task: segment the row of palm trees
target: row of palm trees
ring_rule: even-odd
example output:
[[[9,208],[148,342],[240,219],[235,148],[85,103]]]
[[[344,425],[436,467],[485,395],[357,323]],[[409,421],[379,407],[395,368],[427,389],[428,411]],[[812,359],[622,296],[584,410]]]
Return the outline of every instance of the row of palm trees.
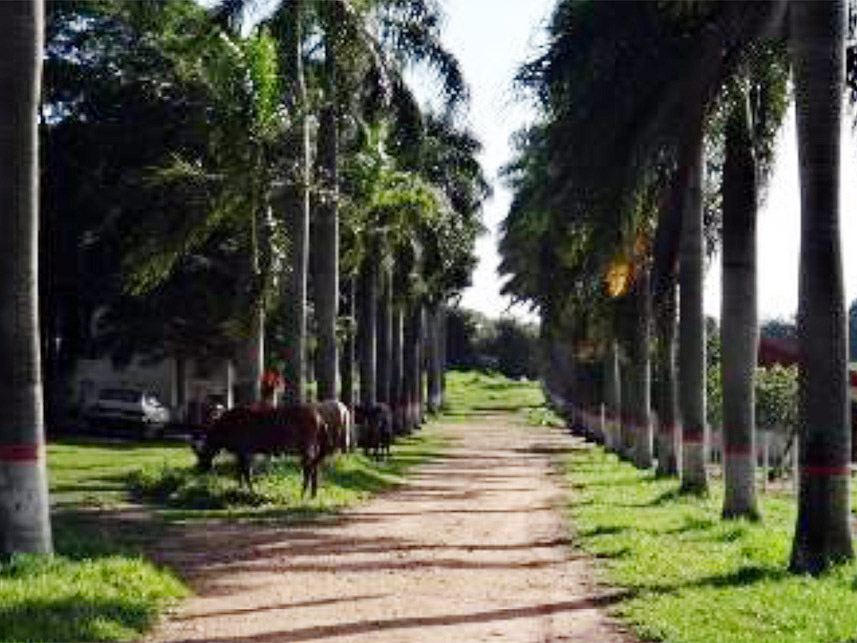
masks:
[[[545,53],[522,68],[518,78],[539,100],[543,119],[520,138],[519,155],[507,172],[516,196],[504,225],[501,247],[508,292],[537,306],[542,316],[548,382],[584,407],[606,406],[606,444],[645,468],[653,465],[652,444],[656,441],[658,473],[680,476],[683,491],[701,493],[707,489],[703,441],[705,422],[705,339],[702,293],[705,248],[722,243],[722,355],[725,517],[761,518],[756,498],[753,381],[758,340],[756,292],[756,212],[772,157],[773,140],[787,107],[791,82],[797,111],[802,209],[798,327],[800,348],[800,498],[790,569],[815,573],[853,555],[850,528],[850,431],[847,410],[845,322],[839,235],[839,137],[844,76],[844,11],[843,2],[601,3],[561,1],[556,4]],[[649,393],[653,365],[658,383],[654,404]],[[652,405],[658,410],[655,438],[650,415]]]
[[[130,3],[107,0],[95,3],[49,5],[51,79],[107,56],[101,71],[121,89],[139,84],[139,96],[168,105],[168,111],[195,131],[180,145],[166,146],[157,161],[135,169],[134,192],[80,238],[106,238],[111,225],[125,232],[118,264],[124,293],[101,318],[112,321],[108,332],[134,344],[140,308],[128,300],[170,301],[183,315],[169,341],[180,358],[192,356],[195,344],[237,355],[240,402],[257,400],[265,364],[282,359],[286,402],[306,401],[310,333],[314,328],[317,398],[357,402],[356,382],[362,402],[390,402],[400,430],[410,430],[421,422],[426,368],[430,408],[442,404],[443,310],[448,300],[468,284],[475,239],[481,230],[479,210],[489,190],[477,160],[479,142],[456,122],[467,93],[456,60],[439,43],[440,8],[431,0],[282,0],[262,19],[252,15],[253,3],[228,0],[206,11],[194,2]],[[4,37],[2,81],[16,99],[3,126],[12,150],[22,150],[0,178],[10,216],[2,215],[5,263],[2,311],[14,311],[15,325],[3,323],[4,374],[3,406],[13,409],[0,426],[0,518],[3,553],[51,550],[45,479],[37,304],[34,243],[38,235],[35,129],[38,102],[43,29],[42,2],[2,2]],[[73,120],[82,131],[95,122],[112,87],[100,76],[90,88],[47,92],[54,102],[41,110],[46,139]],[[421,108],[402,77],[408,64],[422,64],[435,74],[444,103],[440,113]],[[187,330],[194,303],[182,300],[182,285],[197,272],[204,277],[195,290],[199,306],[216,317],[204,326],[225,339],[217,343]],[[112,39],[135,50],[125,59],[111,58]],[[83,111],[90,90],[94,109]]]

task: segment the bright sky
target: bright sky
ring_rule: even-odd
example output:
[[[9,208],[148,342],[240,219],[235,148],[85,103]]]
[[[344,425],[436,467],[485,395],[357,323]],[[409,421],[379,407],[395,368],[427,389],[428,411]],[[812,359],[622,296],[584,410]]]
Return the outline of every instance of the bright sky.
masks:
[[[497,317],[509,306],[509,299],[499,295],[500,279],[496,272],[499,259],[496,251],[497,227],[506,214],[512,196],[496,179],[498,169],[511,158],[510,135],[534,117],[528,105],[516,102],[512,92],[512,79],[519,64],[531,57],[542,40],[543,26],[554,5],[554,0],[445,0],[443,4],[447,15],[443,40],[460,61],[471,90],[470,124],[485,146],[481,160],[489,177],[494,179],[494,197],[484,207],[484,221],[490,231],[476,243],[480,262],[473,276],[473,286],[463,293],[462,305]],[[797,273],[799,246],[799,209],[798,176],[793,111],[789,111],[778,144],[777,162],[769,184],[767,197],[760,212],[758,225],[759,279],[759,319],[794,316],[797,303]],[[842,234],[847,306],[857,295],[857,146],[846,116],[843,133],[842,182]],[[712,261],[706,279],[705,304],[707,314],[720,317],[720,279],[719,256]],[[517,307],[512,312],[521,316],[527,310]]]

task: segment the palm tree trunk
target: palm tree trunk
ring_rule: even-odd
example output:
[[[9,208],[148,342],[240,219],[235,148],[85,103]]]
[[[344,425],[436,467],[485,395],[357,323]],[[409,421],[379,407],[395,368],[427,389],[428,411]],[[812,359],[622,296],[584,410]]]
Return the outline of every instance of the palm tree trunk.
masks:
[[[676,449],[678,414],[676,392],[675,343],[676,335],[676,297],[675,278],[673,277],[666,285],[661,301],[658,302],[656,318],[657,332],[657,364],[659,380],[658,395],[658,450],[657,471],[658,475],[667,476],[679,475]]]
[[[392,351],[392,268],[384,265],[381,270],[381,277],[379,285],[381,292],[378,299],[377,322],[377,342],[376,346],[377,356],[376,361],[377,365],[376,398],[378,402],[391,403],[390,395],[392,371],[391,355]]]
[[[390,399],[394,422],[394,430],[397,435],[404,431],[404,420],[403,416],[405,407],[404,401],[403,360],[403,312],[401,304],[394,304],[391,325],[391,344],[392,356],[391,361],[392,365],[390,393]]]
[[[18,552],[49,553],[52,549],[45,457],[43,403],[39,342],[38,283],[38,155],[37,122],[43,49],[44,7],[41,0],[0,3],[0,85],[3,115],[0,119],[0,139],[4,151],[0,155],[0,306],[5,321],[0,326],[0,404],[3,410],[0,419],[0,553],[4,556]]]
[[[437,304],[430,304],[426,310],[426,348],[428,412],[434,414],[440,411],[441,403],[441,389],[440,334],[441,306]]]
[[[642,266],[639,270],[635,292],[633,296],[635,308],[632,350],[632,371],[634,395],[634,409],[633,413],[635,430],[634,463],[639,468],[650,468],[653,463],[652,445],[651,400],[650,390],[651,382],[651,363],[649,351],[651,316],[651,295],[649,286],[648,269]]]
[[[410,303],[407,308],[404,321],[403,344],[403,350],[404,418],[404,426],[406,433],[415,429],[418,422],[417,415],[418,393],[420,371],[417,340],[419,331],[419,325],[417,319],[420,309],[416,304]]]
[[[315,282],[314,286],[317,330],[317,396],[319,400],[337,399],[338,350],[336,335],[336,326],[338,314],[339,279],[339,227],[337,202],[338,192],[338,132],[336,108],[336,62],[330,34],[325,39],[326,103],[321,112],[319,121],[317,166],[319,171],[320,194],[315,216],[315,231],[317,238],[314,249]]]
[[[620,435],[621,399],[618,342],[614,339],[609,342],[605,353],[604,376],[604,393],[606,429],[605,438],[607,449],[618,453],[621,443]]]
[[[759,512],[755,489],[755,446],[754,441],[755,419],[754,377],[758,346],[756,272],[756,170],[750,133],[749,105],[746,94],[733,106],[727,123],[723,180],[722,310],[721,318],[723,426],[724,488],[723,518],[744,517],[758,520]]]
[[[844,3],[836,0],[829,2],[791,2],[791,41],[794,70],[801,194],[801,236],[798,327],[800,353],[799,404],[800,484],[797,521],[790,564],[791,571],[819,573],[834,563],[854,556],[850,530],[850,435],[848,419],[846,320],[844,303],[839,220],[840,123],[843,85]]]
[[[621,407],[620,443],[619,453],[620,457],[629,459],[633,457],[634,437],[634,429],[633,425],[634,413],[634,398],[635,392],[632,385],[632,379],[631,370],[633,366],[631,363],[620,361],[620,387],[622,394],[620,401]]]
[[[377,329],[377,282],[376,263],[371,255],[363,261],[360,274],[359,295],[360,300],[359,305],[358,344],[360,367],[360,399],[362,404],[373,404],[376,400],[376,351]]]
[[[416,423],[416,428],[420,428],[424,421],[425,383],[425,372],[426,368],[425,353],[425,307],[419,303],[417,312],[415,316],[415,322],[417,326],[415,331],[416,343],[416,382],[417,386],[416,395],[416,411],[415,415]]]
[[[345,314],[348,320],[346,328],[341,361],[340,360],[341,380],[341,400],[348,408],[353,408],[355,402],[354,385],[355,339],[355,280],[353,276],[348,276],[345,281],[344,288],[344,300]]]
[[[251,243],[249,272],[251,317],[249,335],[240,348],[241,354],[237,356],[238,381],[236,403],[248,405],[261,400],[261,379],[264,371],[265,355],[264,345],[265,333],[265,315],[261,250],[260,217],[263,211],[258,202],[254,202],[252,215],[250,219],[250,239]],[[258,194],[251,183],[250,189],[251,193]],[[256,181],[254,176],[251,181]]]
[[[446,409],[446,404],[447,370],[448,365],[447,346],[447,332],[448,310],[446,305],[442,305],[439,311],[439,326],[438,331],[439,333],[438,344],[440,371],[440,409]]]
[[[682,422],[682,492],[707,493],[704,444],[706,415],[705,378],[705,328],[703,310],[703,240],[702,177],[703,158],[702,131],[700,122],[698,133],[691,133],[695,147],[690,158],[692,165],[689,169],[680,246],[680,263],[679,394],[679,400]]]
[[[283,203],[286,227],[290,240],[291,272],[284,281],[283,303],[285,314],[284,400],[288,405],[305,401],[307,280],[309,248],[309,130],[306,112],[307,106],[302,49],[303,37],[301,26],[304,0],[292,0],[293,19],[287,53],[289,58],[287,68],[291,75],[294,112],[293,134],[287,147],[294,155],[292,170],[286,180],[286,197]]]

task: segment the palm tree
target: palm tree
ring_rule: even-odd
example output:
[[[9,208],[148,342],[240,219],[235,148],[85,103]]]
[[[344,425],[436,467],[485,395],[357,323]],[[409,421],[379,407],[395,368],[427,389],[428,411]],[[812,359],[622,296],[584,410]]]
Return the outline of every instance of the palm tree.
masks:
[[[705,357],[705,331],[703,309],[703,282],[704,270],[702,186],[703,149],[700,124],[700,131],[690,133],[690,139],[698,145],[691,157],[686,195],[684,200],[681,239],[679,283],[680,290],[679,337],[679,400],[682,423],[682,457],[681,488],[685,492],[702,494],[707,491],[707,476],[705,466],[705,424],[706,420]]]
[[[438,71],[450,109],[458,104],[466,95],[457,61],[441,46],[437,28],[439,8],[432,3],[418,0],[403,5],[391,0],[378,0],[362,7],[340,0],[314,2],[322,30],[325,55],[324,84],[325,103],[319,123],[319,164],[323,192],[334,196],[320,199],[323,206],[315,214],[316,241],[313,245],[316,271],[314,288],[319,331],[319,394],[328,397],[335,396],[337,350],[335,332],[337,312],[338,278],[338,215],[336,202],[338,153],[336,145],[339,116],[337,106],[354,102],[354,96],[368,91],[368,102],[391,91],[393,103],[414,103],[400,75],[403,61],[427,63]],[[388,401],[390,352],[389,328],[391,311],[389,289],[382,286],[380,290],[383,300],[375,317],[380,337],[376,343],[376,396],[381,401]]]
[[[657,439],[658,448],[657,473],[662,476],[678,476],[677,445],[677,424],[678,412],[676,394],[676,352],[675,348],[676,330],[676,298],[675,277],[673,276],[669,281],[656,308],[655,318],[657,345],[656,367],[658,372],[658,401],[657,406],[658,416]]]
[[[633,357],[634,421],[635,431],[633,456],[635,465],[640,468],[650,468],[653,463],[650,389],[651,385],[651,366],[649,349],[651,317],[651,294],[649,286],[648,267],[643,266],[638,269],[637,281],[634,294],[634,326],[632,348]]]
[[[338,350],[336,332],[338,314],[339,282],[339,215],[338,211],[339,171],[338,165],[339,149],[339,96],[337,92],[337,52],[339,33],[337,26],[338,2],[322,3],[322,11],[325,16],[324,61],[324,81],[326,85],[319,121],[317,163],[319,192],[314,215],[314,285],[317,332],[317,396],[319,400],[337,399]]]
[[[392,400],[390,395],[392,377],[393,319],[392,260],[387,259],[381,264],[379,286],[380,295],[377,302],[377,354],[376,395],[377,401],[389,404]]]
[[[799,404],[800,485],[797,520],[790,565],[791,571],[819,573],[836,562],[854,557],[850,528],[850,434],[848,418],[846,323],[844,304],[839,222],[839,171],[841,108],[844,78],[844,2],[836,0],[827,3],[792,2],[790,6],[790,38],[795,90],[801,194],[801,236],[798,329],[800,351]]]
[[[49,553],[52,549],[44,439],[42,382],[40,370],[37,259],[38,221],[38,158],[36,129],[41,81],[44,29],[44,6],[41,0],[0,3],[0,82],[5,116],[0,121],[0,140],[4,141],[4,152],[0,157],[0,277],[0,307],[6,320],[0,327],[0,407],[4,410],[0,425],[0,554],[7,555],[18,552]]]
[[[286,147],[291,151],[291,161],[281,193],[272,201],[276,213],[285,225],[290,241],[290,271],[283,280],[282,302],[285,324],[285,350],[283,374],[286,385],[283,401],[290,404],[302,402],[306,399],[305,381],[306,365],[307,301],[307,285],[309,258],[310,172],[310,155],[307,93],[304,72],[304,42],[305,0],[291,0],[278,21],[284,54],[286,76],[291,83],[287,99],[291,109],[292,122]]]
[[[377,315],[377,284],[378,280],[377,255],[379,244],[376,234],[371,236],[369,243],[369,252],[362,262],[360,270],[358,285],[358,341],[360,384],[360,402],[365,405],[376,403]]]
[[[619,434],[620,428],[621,398],[618,343],[612,337],[607,343],[607,348],[604,353],[604,389],[603,396],[605,407],[605,417],[606,427],[605,442],[608,449],[615,452],[619,450],[620,445]]]
[[[754,439],[755,419],[754,380],[758,339],[756,279],[756,184],[757,170],[751,135],[750,105],[746,88],[739,86],[726,123],[723,180],[722,310],[721,318],[724,480],[724,494],[723,517],[746,517],[757,520],[759,512],[755,491],[755,448]]]

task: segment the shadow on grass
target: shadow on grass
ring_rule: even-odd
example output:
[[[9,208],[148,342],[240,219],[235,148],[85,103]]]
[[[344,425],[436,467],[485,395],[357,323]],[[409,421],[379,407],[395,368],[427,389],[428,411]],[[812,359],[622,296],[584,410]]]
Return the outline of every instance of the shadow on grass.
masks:
[[[665,491],[646,504],[646,506],[654,507],[663,505],[673,501],[678,500],[682,497],[682,495],[678,486],[677,486],[672,489]]]
[[[12,606],[0,606],[0,629],[4,640],[49,641],[101,641],[127,637],[130,629],[140,633],[152,625],[157,615],[154,607],[147,607],[142,601],[96,598],[78,595],[52,599],[30,598]]]
[[[586,538],[608,535],[615,535],[629,530],[629,526],[609,525],[600,525],[592,529],[578,531],[579,536]]]
[[[779,581],[792,576],[786,569],[753,565],[748,565],[729,573],[709,576],[687,584],[683,587],[744,587],[766,581]]]
[[[717,521],[707,518],[703,519],[691,518],[687,518],[682,526],[666,530],[657,530],[656,533],[668,535],[673,535],[687,533],[693,531],[704,531],[712,528],[718,525]]]
[[[73,560],[92,559],[117,555],[136,556],[141,555],[163,536],[164,526],[162,522],[147,514],[143,516],[139,511],[127,511],[112,509],[103,511],[63,509],[53,512],[51,518],[54,543],[56,553]]]

